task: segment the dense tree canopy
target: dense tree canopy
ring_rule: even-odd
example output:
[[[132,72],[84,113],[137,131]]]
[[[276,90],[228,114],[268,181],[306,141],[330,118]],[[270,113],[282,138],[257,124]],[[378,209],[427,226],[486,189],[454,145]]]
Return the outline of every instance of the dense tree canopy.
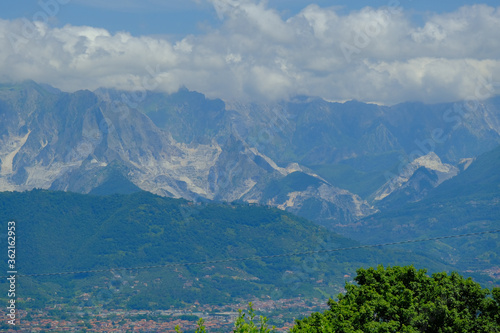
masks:
[[[298,321],[291,332],[357,332],[448,332],[452,333],[469,332],[500,332],[500,288],[494,288],[492,293],[470,279],[466,279],[456,273],[438,273],[428,276],[425,270],[417,270],[413,266],[384,268],[380,266],[376,269],[359,269],[355,280],[357,284],[346,284],[346,294],[340,294],[337,301],[330,299],[329,303],[330,309],[322,313],[315,313],[304,319]]]

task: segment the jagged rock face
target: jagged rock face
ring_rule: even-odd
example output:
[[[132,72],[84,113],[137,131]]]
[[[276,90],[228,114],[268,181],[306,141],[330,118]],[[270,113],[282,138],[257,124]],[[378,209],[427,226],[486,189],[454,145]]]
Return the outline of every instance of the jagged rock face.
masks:
[[[252,202],[273,205],[288,210],[296,211],[300,200],[289,206],[263,198],[262,191],[270,181],[283,178],[294,172],[302,172],[304,168],[293,162],[287,167],[280,167],[274,161],[251,146],[237,133],[219,132],[210,140],[203,138],[189,142],[180,142],[174,139],[169,131],[158,128],[148,116],[117,101],[116,96],[101,92],[97,94],[87,91],[80,91],[73,94],[61,93],[51,93],[34,84],[20,86],[18,91],[3,89],[0,95],[2,101],[0,130],[3,134],[0,143],[1,172],[0,190],[25,190],[40,188],[88,193],[104,184],[112,173],[124,175],[113,179],[127,180],[141,189],[165,196],[180,197],[195,200],[202,199]],[[301,201],[317,196],[320,202],[329,203],[328,211],[318,214],[329,218],[336,217],[349,218],[363,216],[370,210],[361,209],[361,199],[348,192],[323,183],[321,187],[304,191],[301,195]]]
[[[458,168],[449,164],[443,164],[438,156],[433,151],[428,154],[418,158],[407,164],[403,169],[400,174],[396,175],[380,188],[374,195],[374,201],[382,201],[388,197],[403,193],[410,197],[408,200],[413,201],[417,201],[425,196],[428,189],[436,187],[446,180],[456,176],[459,172]]]
[[[193,200],[225,200],[272,205],[312,219],[326,225],[351,222],[373,213],[393,199],[412,201],[420,200],[430,188],[438,186],[445,180],[457,174],[459,170],[453,165],[489,149],[500,142],[500,114],[497,99],[478,107],[459,123],[443,120],[443,115],[451,106],[430,106],[411,104],[386,107],[355,102],[331,103],[315,98],[299,98],[295,101],[263,105],[209,100],[200,94],[183,90],[175,94],[147,93],[136,102],[130,93],[103,89],[65,93],[28,82],[18,85],[0,86],[0,190],[18,191],[41,188],[89,193],[95,190],[100,193],[109,193],[110,178],[116,183],[112,187],[129,191],[138,188],[164,196],[181,197]],[[371,195],[357,195],[338,185],[333,166],[343,163],[349,164],[355,172],[382,174],[395,166],[402,157],[407,158],[417,148],[422,156],[411,162],[390,184],[372,185]],[[441,129],[440,142],[429,142],[429,138],[437,129]]]
[[[353,101],[344,103],[332,103],[316,98],[305,98],[299,100],[272,105],[232,104],[228,107],[237,111],[240,116],[238,124],[244,124],[237,127],[243,137],[260,151],[279,163],[296,162],[304,166],[331,164],[394,152],[398,153],[393,164],[399,164],[399,157],[414,159],[414,155],[422,156],[434,151],[446,163],[455,164],[464,158],[469,158],[493,149],[500,141],[500,97],[481,103],[470,109],[459,103],[428,105],[417,103],[403,103],[392,107],[361,103]]]
[[[158,194],[179,197],[193,198],[198,195],[211,199],[216,195],[209,184],[209,177],[211,170],[216,164],[222,151],[218,144],[200,144],[191,146],[174,141],[170,134],[156,127],[152,121],[141,112],[129,108],[118,110],[113,101],[100,98],[87,90],[73,94],[60,93],[56,96],[50,96],[51,104],[38,93],[33,99],[34,109],[28,113],[17,112],[11,107],[3,113],[14,114],[17,118],[8,123],[2,121],[2,130],[12,134],[2,137],[2,190],[22,190],[34,188],[48,188],[60,190],[68,190],[87,193],[99,184],[99,174],[111,163],[120,165],[129,180],[141,188]]]
[[[278,195],[267,200],[266,204],[285,210],[292,212],[298,215],[306,217],[323,225],[329,227],[333,227],[338,224],[342,224],[354,222],[358,219],[372,214],[376,212],[375,208],[368,205],[368,203],[359,197],[345,190],[337,188],[326,183],[322,183],[318,186],[308,186],[304,191],[295,191],[287,193],[286,200],[280,199]]]

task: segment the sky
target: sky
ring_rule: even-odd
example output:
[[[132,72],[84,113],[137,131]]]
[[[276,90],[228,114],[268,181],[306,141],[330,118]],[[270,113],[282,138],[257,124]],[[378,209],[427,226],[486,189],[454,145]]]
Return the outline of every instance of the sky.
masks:
[[[287,99],[297,95],[315,96],[334,101],[356,100],[390,105],[406,101],[435,103],[488,98],[500,92],[500,7],[497,0],[471,1],[387,0],[319,1],[287,0],[186,0],[182,1],[138,0],[105,1],[89,0],[24,0],[0,2],[0,82],[7,83],[31,80],[52,85],[64,91],[94,90],[100,87],[134,90],[156,90],[171,93],[182,87],[201,92],[212,98],[257,102],[269,102]]]

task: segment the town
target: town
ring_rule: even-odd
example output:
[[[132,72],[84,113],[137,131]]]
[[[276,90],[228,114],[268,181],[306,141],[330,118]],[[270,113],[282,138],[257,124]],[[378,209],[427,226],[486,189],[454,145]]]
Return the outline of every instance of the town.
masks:
[[[204,319],[204,325],[209,332],[229,332],[233,329],[235,321],[240,314],[239,309],[244,313],[248,310],[248,303],[242,302],[235,304],[220,306],[196,304],[183,309],[173,309],[152,311],[140,310],[110,310],[80,307],[69,312],[65,305],[56,305],[40,310],[18,309],[18,321],[15,327],[6,323],[0,324],[0,328],[5,332],[16,332],[20,329],[24,332],[174,332],[177,326],[184,332],[195,331],[199,318]],[[327,306],[325,300],[316,299],[306,300],[302,298],[273,300],[269,299],[253,300],[252,305],[258,316],[262,315],[268,318],[270,326],[275,326],[277,331],[288,331],[293,325],[295,320],[309,315],[314,312],[326,310]],[[7,312],[1,308],[0,313],[1,318],[7,318]]]

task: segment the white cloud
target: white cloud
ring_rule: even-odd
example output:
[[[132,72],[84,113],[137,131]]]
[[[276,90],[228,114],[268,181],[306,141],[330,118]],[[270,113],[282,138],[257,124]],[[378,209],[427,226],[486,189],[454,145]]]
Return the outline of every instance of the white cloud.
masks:
[[[160,38],[133,36],[127,33],[111,34],[103,29],[81,26],[66,26],[62,28],[51,28],[41,23],[32,24],[21,20],[10,21],[0,20],[0,78],[5,81],[30,79],[51,84],[63,90],[94,89],[101,87],[114,87],[122,89],[139,89],[155,75],[160,85],[146,85],[170,92],[182,86],[205,93],[209,96],[227,99],[267,100],[286,98],[296,94],[317,95],[329,100],[343,100],[354,99],[390,104],[408,100],[431,102],[453,101],[468,98],[477,90],[479,78],[491,75],[493,81],[500,81],[500,40],[496,34],[500,29],[500,9],[482,5],[463,7],[452,13],[430,16],[422,26],[416,26],[400,8],[366,8],[343,16],[333,9],[310,5],[296,15],[284,20],[277,11],[267,7],[265,3],[248,0],[210,0],[223,20],[221,27],[207,31],[204,35],[190,36],[172,43]]]

